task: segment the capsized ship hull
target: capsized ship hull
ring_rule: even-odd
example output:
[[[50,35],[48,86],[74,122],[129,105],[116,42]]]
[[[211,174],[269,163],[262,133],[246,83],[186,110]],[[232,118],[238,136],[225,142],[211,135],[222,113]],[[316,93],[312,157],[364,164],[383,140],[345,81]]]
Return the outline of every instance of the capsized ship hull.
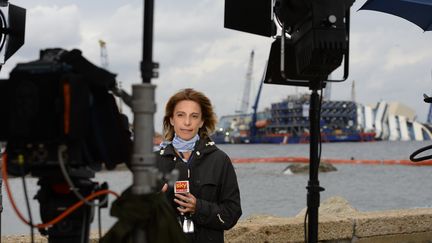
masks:
[[[288,97],[283,101],[271,104],[270,108],[257,114],[257,122],[251,125],[253,114],[241,114],[225,116],[221,118],[218,131],[214,134],[213,138],[216,143],[309,143],[309,95],[294,95]],[[375,141],[375,132],[367,126],[363,125],[367,115],[363,114],[359,104],[352,101],[323,101],[321,108],[321,117],[320,122],[322,142],[350,142]]]

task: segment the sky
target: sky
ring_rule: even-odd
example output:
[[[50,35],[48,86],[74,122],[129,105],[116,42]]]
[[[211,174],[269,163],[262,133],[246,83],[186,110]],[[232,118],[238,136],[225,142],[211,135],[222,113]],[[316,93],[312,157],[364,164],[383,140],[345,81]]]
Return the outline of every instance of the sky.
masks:
[[[154,11],[154,32],[153,61],[159,63],[159,77],[151,80],[156,86],[156,96],[155,130],[161,132],[164,105],[171,95],[181,89],[190,87],[203,92],[211,99],[218,117],[234,113],[240,108],[243,91],[245,84],[250,53],[253,49],[255,53],[253,68],[250,108],[253,104],[273,39],[223,28],[224,0],[156,0]],[[10,3],[27,9],[26,35],[24,46],[4,64],[0,74],[0,78],[8,78],[10,72],[16,64],[38,59],[40,49],[59,47],[67,50],[80,49],[85,57],[96,65],[101,65],[99,40],[105,40],[110,72],[117,73],[117,79],[126,91],[131,92],[133,85],[142,82],[139,67],[142,57],[143,15],[143,1],[133,0],[93,0],[89,1],[57,0],[9,0]],[[349,77],[345,82],[333,84],[331,94],[332,100],[351,100],[351,85],[355,81],[356,101],[362,104],[372,104],[382,100],[390,102],[397,101],[416,110],[418,121],[425,122],[429,105],[423,102],[423,94],[432,95],[432,32],[425,32],[417,26],[403,19],[390,15],[372,11],[358,10],[366,0],[357,0],[351,8],[350,57]],[[258,109],[262,109],[280,101],[290,94],[311,92],[306,88],[265,84],[263,88]],[[123,111],[133,120],[132,112],[123,106]]]

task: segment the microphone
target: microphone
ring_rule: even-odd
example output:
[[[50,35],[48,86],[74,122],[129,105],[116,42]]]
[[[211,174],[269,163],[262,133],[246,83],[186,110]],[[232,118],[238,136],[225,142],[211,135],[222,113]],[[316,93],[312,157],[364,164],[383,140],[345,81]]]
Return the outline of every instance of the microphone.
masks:
[[[182,194],[188,193],[190,192],[189,185],[189,170],[186,164],[184,163],[176,163],[175,168],[179,173],[179,176],[177,180],[174,185],[174,193],[184,193]]]
[[[190,173],[189,175],[189,170],[186,163],[176,163],[175,170],[176,168],[179,172],[179,177],[174,186],[174,192],[175,194],[180,193],[185,194],[190,192],[189,179]],[[181,215],[180,223],[183,229],[184,234],[185,233],[193,233],[194,231],[194,225],[189,213],[188,212],[185,216],[182,212]]]

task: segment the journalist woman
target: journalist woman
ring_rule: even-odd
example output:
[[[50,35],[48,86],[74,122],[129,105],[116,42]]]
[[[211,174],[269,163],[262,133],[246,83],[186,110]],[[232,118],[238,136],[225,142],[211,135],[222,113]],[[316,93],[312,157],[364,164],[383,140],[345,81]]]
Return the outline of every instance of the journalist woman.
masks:
[[[229,157],[215,145],[209,136],[215,129],[216,119],[211,102],[203,93],[190,89],[184,89],[173,95],[166,104],[163,124],[164,142],[162,142],[157,161],[159,169],[166,175],[172,175],[173,170],[178,170],[179,178],[171,188],[165,183],[163,189],[173,206],[180,224],[189,241],[195,243],[224,242],[224,231],[230,229],[236,224],[242,213],[240,199],[240,195],[236,173]]]

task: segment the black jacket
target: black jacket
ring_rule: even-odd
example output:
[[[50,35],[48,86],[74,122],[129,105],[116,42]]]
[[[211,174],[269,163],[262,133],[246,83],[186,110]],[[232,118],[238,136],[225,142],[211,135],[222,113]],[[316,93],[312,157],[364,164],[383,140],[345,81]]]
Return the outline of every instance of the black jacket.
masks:
[[[242,213],[240,201],[240,194],[235,171],[230,159],[223,151],[219,150],[211,140],[203,139],[198,142],[192,154],[189,162],[190,174],[190,191],[197,199],[196,210],[192,217],[195,227],[195,232],[192,237],[194,243],[220,242],[224,242],[224,230],[228,230],[236,224]],[[159,169],[166,174],[176,168],[180,169],[180,179],[184,179],[182,173],[188,166],[175,152],[173,147],[170,143],[166,148],[159,151],[160,155],[157,160]],[[173,189],[171,186],[166,193],[168,198],[173,204],[174,210],[178,213],[177,206],[173,201],[174,197]]]

